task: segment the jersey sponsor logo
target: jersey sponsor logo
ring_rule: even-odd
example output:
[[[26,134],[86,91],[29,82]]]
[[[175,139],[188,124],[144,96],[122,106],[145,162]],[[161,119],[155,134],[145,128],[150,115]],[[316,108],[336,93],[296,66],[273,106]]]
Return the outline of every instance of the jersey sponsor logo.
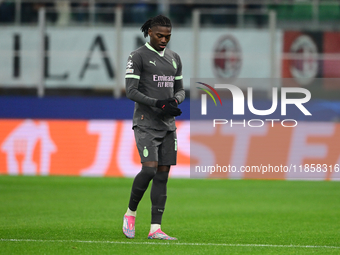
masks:
[[[175,76],[169,76],[163,75],[161,76],[157,75],[153,75],[153,81],[172,81],[172,83],[175,79]]]
[[[149,63],[154,64],[152,65],[156,66],[156,61],[149,61]]]
[[[129,60],[127,63],[126,68],[129,69],[133,66],[133,64],[132,60]]]
[[[153,81],[158,82],[158,83],[157,87],[173,87],[174,85],[175,76],[168,76],[164,75],[160,76],[156,75],[153,75]]]
[[[134,69],[126,69],[126,73],[134,73]]]
[[[241,69],[242,63],[241,47],[237,39],[231,35],[227,35],[220,38],[217,42],[214,48],[213,67],[214,74],[217,78],[226,79],[230,79],[232,80],[237,77]]]

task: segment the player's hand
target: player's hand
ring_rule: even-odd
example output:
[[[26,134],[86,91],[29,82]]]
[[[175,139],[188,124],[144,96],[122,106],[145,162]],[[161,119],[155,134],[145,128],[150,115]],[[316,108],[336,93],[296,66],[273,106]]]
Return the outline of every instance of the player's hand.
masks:
[[[177,116],[181,115],[182,111],[178,108],[172,105],[169,101],[169,99],[165,99],[167,100],[158,100],[156,103],[156,107],[159,108],[166,113],[172,116]]]
[[[182,113],[181,109],[178,108],[178,102],[176,97],[171,97],[173,98],[168,98],[168,102],[169,102],[171,106],[176,107],[178,109],[179,109],[179,113],[175,115],[172,116],[178,116],[182,114]]]
[[[167,99],[170,104],[176,107],[178,107],[178,100],[174,97],[172,98]]]

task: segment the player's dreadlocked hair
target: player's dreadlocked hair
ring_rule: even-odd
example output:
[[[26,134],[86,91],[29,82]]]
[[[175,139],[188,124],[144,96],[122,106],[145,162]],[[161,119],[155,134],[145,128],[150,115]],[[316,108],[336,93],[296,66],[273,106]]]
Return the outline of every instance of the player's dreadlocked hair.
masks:
[[[141,31],[143,32],[145,39],[148,35],[148,29],[153,27],[156,26],[172,27],[170,19],[162,15],[158,15],[157,17],[151,18],[144,23],[141,28]]]

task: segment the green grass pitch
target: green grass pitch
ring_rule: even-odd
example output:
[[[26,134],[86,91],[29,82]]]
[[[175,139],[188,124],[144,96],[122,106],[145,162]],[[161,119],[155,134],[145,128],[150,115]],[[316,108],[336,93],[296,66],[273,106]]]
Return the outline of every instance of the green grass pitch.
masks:
[[[163,219],[162,230],[170,235],[178,237],[178,241],[147,240],[147,236],[149,229],[151,204],[148,190],[140,204],[136,221],[136,239],[126,239],[122,232],[122,218],[127,206],[132,179],[126,178],[96,178],[66,177],[0,176],[0,254],[128,254],[132,253],[143,254],[340,254],[340,182],[314,181],[244,180],[224,180],[170,179],[168,183],[168,200]]]

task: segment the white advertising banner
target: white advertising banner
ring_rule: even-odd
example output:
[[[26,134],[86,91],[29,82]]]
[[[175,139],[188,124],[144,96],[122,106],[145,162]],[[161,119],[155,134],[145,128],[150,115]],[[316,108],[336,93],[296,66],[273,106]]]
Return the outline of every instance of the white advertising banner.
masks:
[[[44,71],[46,87],[95,88],[113,88],[116,84],[117,71],[124,73],[127,58],[129,53],[147,41],[143,36],[138,27],[123,28],[122,35],[122,47],[120,51],[122,58],[119,62],[117,56],[115,28],[48,28],[46,32],[45,45]],[[240,30],[203,28],[200,30],[199,41],[195,41],[191,28],[173,28],[173,32],[169,47],[179,54],[182,60],[183,66],[184,85],[188,90],[190,83],[190,78],[269,78],[271,65],[270,58],[270,36],[268,30]],[[27,28],[1,27],[0,32],[0,86],[21,87],[34,87],[38,83],[39,49],[39,34],[37,28]],[[199,49],[197,77],[193,77],[193,49],[195,43],[198,43]],[[277,67],[279,70],[279,55],[282,51],[282,32],[278,30],[276,41]]]

